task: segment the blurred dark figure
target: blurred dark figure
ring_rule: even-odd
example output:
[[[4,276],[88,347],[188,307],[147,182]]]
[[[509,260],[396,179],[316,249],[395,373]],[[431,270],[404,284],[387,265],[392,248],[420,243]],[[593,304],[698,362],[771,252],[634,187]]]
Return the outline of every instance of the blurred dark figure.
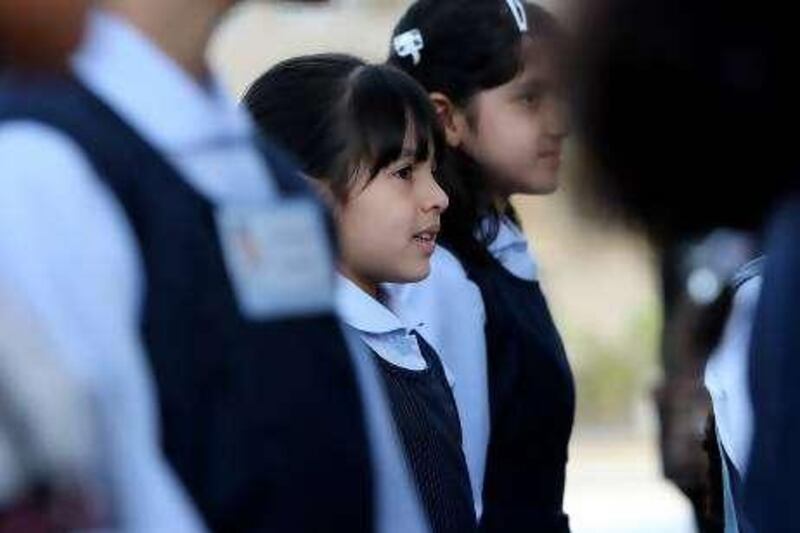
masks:
[[[757,251],[755,240],[750,234],[725,230],[716,230],[704,236],[687,240],[669,247],[661,253],[661,266],[664,319],[661,351],[663,379],[656,390],[655,398],[658,409],[660,429],[660,448],[664,475],[678,487],[691,502],[699,532],[723,531],[724,503],[721,461],[714,429],[711,400],[704,384],[706,362],[719,344],[732,307],[732,292],[727,288],[738,271],[756,257]],[[740,422],[749,428],[748,419]]]
[[[797,530],[797,510],[800,504],[800,494],[796,486],[800,473],[800,460],[797,456],[800,445],[800,327],[800,205],[800,197],[796,194],[785,200],[772,217],[765,233],[765,245],[769,255],[766,265],[763,290],[753,336],[751,359],[751,381],[754,407],[755,432],[748,476],[745,482],[745,510],[758,532],[788,532]]]
[[[577,55],[582,82],[578,102],[579,116],[597,171],[585,182],[584,195],[591,207],[618,216],[646,232],[665,255],[666,280],[681,279],[668,271],[681,261],[672,258],[684,243],[715,228],[728,227],[763,235],[763,247],[767,256],[762,297],[753,335],[753,361],[755,440],[745,495],[736,495],[755,531],[787,531],[793,526],[796,495],[792,482],[799,475],[797,458],[800,391],[795,385],[798,376],[800,277],[800,200],[791,192],[798,188],[787,137],[773,135],[779,124],[796,116],[793,101],[786,97],[796,91],[785,72],[791,64],[788,19],[779,9],[759,9],[744,1],[638,0],[606,0],[585,11],[584,45]],[[664,347],[682,342],[668,323]],[[675,309],[667,299],[667,321],[678,320]],[[699,368],[690,363],[688,375],[697,374]],[[696,327],[701,317],[688,318]]]
[[[724,2],[720,0],[699,3],[688,0],[603,0],[584,16],[590,21],[582,35],[586,48],[577,54],[579,75],[582,81],[578,104],[584,135],[599,170],[583,186],[594,204],[620,215],[649,234],[662,249],[719,227],[751,229],[760,228],[777,198],[791,187],[790,154],[781,150],[790,144],[771,134],[790,110],[780,96],[781,80],[777,80],[780,56],[778,19],[773,12],[765,13],[742,1]]]

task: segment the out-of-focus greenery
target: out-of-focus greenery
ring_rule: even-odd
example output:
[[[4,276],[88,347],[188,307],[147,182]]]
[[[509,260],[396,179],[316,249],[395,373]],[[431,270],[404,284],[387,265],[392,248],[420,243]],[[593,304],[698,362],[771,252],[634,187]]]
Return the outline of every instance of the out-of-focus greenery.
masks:
[[[621,334],[611,339],[604,338],[587,331],[567,331],[568,350],[577,356],[574,366],[577,392],[577,423],[587,425],[629,425],[634,419],[636,408],[643,401],[650,401],[650,389],[657,366],[661,316],[659,306],[652,304],[632,312]]]

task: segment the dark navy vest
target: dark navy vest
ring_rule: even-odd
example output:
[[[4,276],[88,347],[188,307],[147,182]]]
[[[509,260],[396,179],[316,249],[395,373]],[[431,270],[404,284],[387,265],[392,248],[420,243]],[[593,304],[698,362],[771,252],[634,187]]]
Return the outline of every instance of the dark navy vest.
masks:
[[[325,531],[367,532],[372,530],[372,483],[364,419],[353,368],[337,319],[332,313],[267,321],[248,320],[240,311],[227,274],[214,220],[214,206],[191,188],[160,154],[78,81],[63,79],[33,84],[4,80],[0,90],[0,121],[18,119],[38,121],[61,131],[80,144],[100,177],[120,202],[136,235],[146,274],[146,291],[141,318],[141,335],[157,386],[165,454],[209,526],[216,531],[320,532]],[[307,195],[300,178],[277,152],[264,146],[264,155],[283,196]]]
[[[468,533],[477,531],[474,504],[468,471],[462,447],[462,432],[458,411],[441,362],[434,350],[420,335],[416,334],[421,353],[428,367],[420,371],[410,370],[391,364],[372,351],[383,379],[394,419],[400,433],[417,488],[431,524],[432,533]]]
[[[495,258],[486,253],[483,261],[471,261],[460,258],[468,276],[480,289],[486,313],[486,333],[490,415],[490,436],[483,490],[483,512],[480,524],[481,532],[531,532],[544,533],[569,531],[568,520],[562,508],[568,445],[574,418],[575,398],[573,379],[562,342],[538,283],[521,279],[508,272]]]

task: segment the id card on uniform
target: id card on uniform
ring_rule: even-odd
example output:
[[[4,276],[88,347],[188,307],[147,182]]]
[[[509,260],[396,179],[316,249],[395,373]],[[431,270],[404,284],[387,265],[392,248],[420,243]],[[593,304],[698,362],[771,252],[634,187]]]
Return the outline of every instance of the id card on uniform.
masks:
[[[242,312],[246,317],[256,320],[278,319],[324,312],[333,309],[334,293],[334,264],[323,215],[318,205],[307,199],[285,199],[264,207],[224,207],[217,210],[216,218],[227,269]]]

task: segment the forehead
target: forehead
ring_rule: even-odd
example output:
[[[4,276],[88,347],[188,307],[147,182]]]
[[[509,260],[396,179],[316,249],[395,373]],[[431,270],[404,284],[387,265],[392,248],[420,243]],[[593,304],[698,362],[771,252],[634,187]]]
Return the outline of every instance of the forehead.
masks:
[[[518,73],[507,85],[513,84],[518,85],[541,79],[552,79],[558,75],[559,67],[562,61],[561,52],[552,40],[541,38],[534,39],[527,37],[522,40],[521,61],[521,66]]]
[[[532,39],[527,37],[523,39],[519,70],[513,78],[504,84],[478,93],[470,103],[468,109],[469,113],[476,113],[478,109],[486,106],[505,105],[504,102],[517,100],[520,96],[532,92],[543,92],[560,91],[564,84],[563,69],[559,67],[560,57],[556,52],[556,45],[544,39]]]

